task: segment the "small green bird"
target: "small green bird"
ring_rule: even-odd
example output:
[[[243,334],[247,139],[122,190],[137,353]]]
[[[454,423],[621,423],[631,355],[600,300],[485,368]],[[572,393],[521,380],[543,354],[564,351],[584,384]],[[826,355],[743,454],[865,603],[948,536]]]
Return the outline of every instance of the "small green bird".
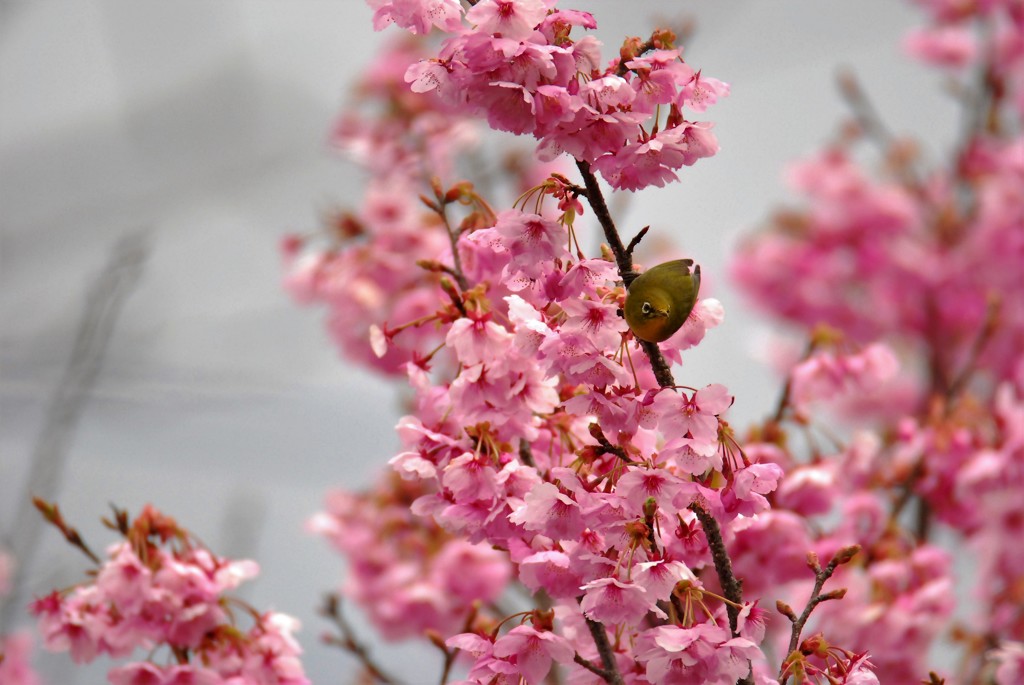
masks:
[[[696,302],[701,278],[699,265],[690,270],[694,263],[690,258],[666,262],[653,267],[636,278],[628,287],[624,309],[624,315],[627,323],[635,336],[642,340],[656,343],[666,340],[679,330],[690,314]]]

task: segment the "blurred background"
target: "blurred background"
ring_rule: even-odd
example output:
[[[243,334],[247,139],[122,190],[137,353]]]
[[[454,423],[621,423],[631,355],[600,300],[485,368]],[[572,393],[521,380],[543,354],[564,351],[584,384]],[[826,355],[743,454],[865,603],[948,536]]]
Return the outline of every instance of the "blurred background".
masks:
[[[26,509],[28,488],[54,499],[96,549],[114,540],[97,522],[111,502],[134,513],[147,501],[177,518],[223,555],[256,558],[263,573],[245,592],[252,603],[300,617],[308,676],[317,684],[347,683],[355,666],[350,657],[317,641],[327,625],[314,615],[322,594],[339,584],[342,562],[302,528],[331,484],[360,488],[394,455],[397,388],[341,361],[321,325],[321,313],[294,306],[280,288],[279,236],[316,229],[322,213],[358,198],[361,174],[327,149],[326,136],[353,80],[395,30],[373,34],[369,8],[356,0],[73,0],[0,0],[0,542],[25,556],[24,585],[4,615],[0,632],[29,624],[21,610],[34,594],[76,582],[88,564]],[[846,113],[834,86],[837,66],[853,66],[882,114],[896,132],[923,129],[937,149],[953,132],[952,112],[931,75],[904,59],[898,41],[917,18],[909,2],[806,0],[687,2],[580,0],[561,4],[594,12],[609,57],[625,35],[644,35],[656,24],[690,15],[699,22],[685,58],[705,73],[732,84],[732,95],[710,111],[723,151],[681,174],[682,184],[643,193],[621,206],[620,225],[668,234],[702,264],[708,290],[725,304],[726,322],[689,355],[681,375],[690,386],[722,381],[738,396],[730,420],[739,427],[768,411],[779,389],[764,353],[771,326],[747,308],[728,282],[724,268],[731,246],[786,196],[780,174],[789,160],[816,150]],[[431,650],[374,645],[380,660],[412,683],[435,681],[439,659]],[[104,683],[108,662],[74,669],[67,654],[39,654],[37,664],[49,685]]]

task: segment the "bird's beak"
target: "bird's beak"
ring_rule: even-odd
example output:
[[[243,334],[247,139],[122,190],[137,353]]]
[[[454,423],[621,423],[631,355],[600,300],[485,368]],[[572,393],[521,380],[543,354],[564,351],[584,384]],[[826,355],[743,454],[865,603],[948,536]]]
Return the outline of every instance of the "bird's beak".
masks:
[[[657,309],[654,314],[658,317],[662,318],[666,318],[669,316],[669,312],[667,310],[663,310]]]

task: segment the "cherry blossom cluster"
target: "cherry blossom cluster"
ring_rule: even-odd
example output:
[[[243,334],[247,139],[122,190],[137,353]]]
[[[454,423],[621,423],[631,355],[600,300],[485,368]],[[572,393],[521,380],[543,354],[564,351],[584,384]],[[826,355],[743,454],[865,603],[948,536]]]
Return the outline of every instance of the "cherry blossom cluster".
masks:
[[[457,157],[477,145],[478,133],[468,120],[435,100],[411,95],[402,78],[407,66],[422,55],[415,45],[408,42],[382,55],[359,83],[357,103],[338,121],[331,144],[368,170],[369,176],[360,208],[331,215],[325,246],[313,236],[288,236],[282,246],[288,272],[286,286],[297,301],[324,303],[329,307],[328,330],[348,358],[386,373],[398,373],[415,349],[432,347],[441,341],[430,326],[414,327],[382,356],[374,355],[369,344],[369,326],[389,321],[410,322],[433,312],[443,294],[439,289],[440,273],[416,267],[415,261],[434,262],[452,249],[442,221],[436,214],[425,211],[417,197],[430,177],[450,178]]]
[[[510,578],[510,568],[502,554],[488,546],[453,537],[435,524],[411,514],[410,504],[424,492],[419,484],[400,480],[394,473],[388,473],[379,486],[363,494],[337,490],[328,495],[325,511],[318,514],[310,521],[310,530],[328,538],[348,562],[343,594],[363,608],[384,638],[394,640],[422,636],[427,629],[450,635],[461,629],[474,611],[474,602],[492,603],[500,597]]]
[[[299,660],[300,647],[292,635],[299,625],[294,618],[275,612],[261,613],[227,593],[258,574],[256,562],[227,560],[214,555],[170,518],[147,506],[133,522],[120,510],[112,524],[126,539],[107,548],[107,557],[86,583],[36,599],[30,609],[38,618],[45,647],[54,651],[68,651],[76,663],[89,663],[101,655],[124,660],[138,650],[145,650],[150,657],[113,668],[107,676],[111,685],[251,685],[309,685]],[[44,514],[89,555],[95,557],[73,530],[66,526],[57,508],[45,504]],[[153,659],[162,649],[167,652],[165,664]],[[248,630],[238,621],[239,615],[248,619]]]
[[[990,70],[984,77],[997,84],[1004,91],[1000,94],[1019,114],[1024,113],[1024,43],[1021,26],[1024,21],[1024,8],[1018,0],[914,0],[929,14],[930,24],[909,33],[904,45],[912,55],[957,77],[961,76],[980,63]]]
[[[790,372],[790,405],[796,414],[808,416],[813,408],[823,403],[833,403],[844,400],[850,403],[878,394],[878,390],[891,391],[890,382],[896,377],[900,362],[890,347],[880,343],[875,343],[850,352],[819,349],[795,365]]]
[[[953,642],[960,662],[958,682],[1003,684],[1020,681],[1020,646],[1024,633],[1024,573],[1018,541],[1024,534],[1024,359],[1024,135],[1024,5],[1018,2],[956,2],[921,0],[931,23],[906,39],[911,53],[942,69],[960,97],[966,126],[946,165],[925,166],[914,145],[890,134],[849,77],[841,84],[857,119],[835,144],[793,168],[789,179],[805,201],[801,207],[781,211],[742,247],[733,272],[760,306],[808,331],[808,351],[792,368],[775,416],[755,431],[761,449],[787,473],[772,501],[773,508],[739,536],[732,553],[739,575],[772,565],[764,586],[806,593],[806,580],[799,580],[800,549],[811,547],[824,554],[853,538],[866,552],[862,563],[843,567],[835,577],[847,590],[843,601],[828,603],[815,612],[814,622],[845,647],[867,651],[881,682],[915,682],[927,673],[929,649]],[[855,146],[863,141],[880,145],[886,162],[878,173],[866,170]],[[950,550],[970,550],[970,600],[961,597],[966,581],[955,577]],[[814,409],[845,399],[846,432],[839,432]],[[771,558],[746,539],[762,528],[780,542]],[[968,619],[952,623],[958,602]],[[806,449],[793,442],[795,431]]]
[[[703,75],[683,61],[670,31],[655,32],[646,43],[636,38],[625,41],[617,58],[603,66],[599,42],[592,36],[570,37],[574,29],[596,29],[596,19],[588,12],[556,9],[554,0],[483,0],[472,5],[462,20],[457,0],[390,1],[372,0],[378,30],[391,21],[419,33],[432,24],[448,35],[437,57],[414,64],[405,75],[414,92],[435,92],[446,103],[460,111],[486,119],[492,129],[535,136],[541,158],[551,160],[564,153],[593,165],[614,188],[634,190],[677,180],[676,170],[717,153],[718,145],[708,122],[687,121],[684,112],[701,113],[729,91],[725,83]]]

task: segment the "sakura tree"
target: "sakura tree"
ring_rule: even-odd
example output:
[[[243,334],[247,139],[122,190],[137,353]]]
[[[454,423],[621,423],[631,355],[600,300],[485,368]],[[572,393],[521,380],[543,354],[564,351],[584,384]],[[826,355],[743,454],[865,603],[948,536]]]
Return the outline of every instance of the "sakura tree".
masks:
[[[371,0],[377,30],[392,25],[438,41],[397,39],[366,73],[355,107],[340,119],[333,142],[364,165],[369,176],[361,206],[333,217],[321,236],[289,236],[283,244],[292,294],[327,307],[330,331],[347,357],[408,384],[408,412],[396,429],[403,445],[370,491],[335,491],[310,523],[343,553],[349,566],[343,593],[386,639],[426,639],[439,650],[438,669],[422,682],[491,684],[758,683],[1020,683],[1024,666],[1024,313],[1024,3],[924,1],[930,24],[907,39],[913,52],[943,70],[964,111],[963,139],[945,163],[929,163],[914,145],[886,130],[852,76],[842,82],[856,118],[824,152],[796,168],[791,177],[805,204],[777,214],[736,256],[735,275],[767,310],[794,324],[806,351],[789,365],[774,413],[756,425],[737,429],[724,418],[734,398],[724,385],[687,386],[683,358],[724,319],[722,303],[701,293],[682,327],[661,344],[638,339],[621,314],[642,267],[632,259],[649,229],[618,226],[605,194],[665,185],[719,149],[707,112],[730,88],[684,60],[679,36],[665,28],[625,39],[610,58],[591,34],[597,19],[549,0]],[[289,618],[240,604],[225,594],[256,572],[253,564],[219,558],[160,512],[116,513],[109,526],[124,538],[100,558],[81,541],[53,504],[38,503],[45,517],[99,566],[86,584],[36,601],[46,646],[70,651],[77,661],[162,648],[171,659],[142,658],[110,671],[114,685],[206,683],[305,683]],[[333,641],[360,658],[364,682],[397,682],[353,633],[337,597],[324,608],[339,630]],[[536,140],[532,150],[507,152],[479,129],[485,127]],[[952,555],[969,548],[974,558],[968,578],[954,578]],[[862,141],[878,144],[882,163],[864,165],[853,151]],[[936,649],[954,649],[960,663],[933,667]]]

